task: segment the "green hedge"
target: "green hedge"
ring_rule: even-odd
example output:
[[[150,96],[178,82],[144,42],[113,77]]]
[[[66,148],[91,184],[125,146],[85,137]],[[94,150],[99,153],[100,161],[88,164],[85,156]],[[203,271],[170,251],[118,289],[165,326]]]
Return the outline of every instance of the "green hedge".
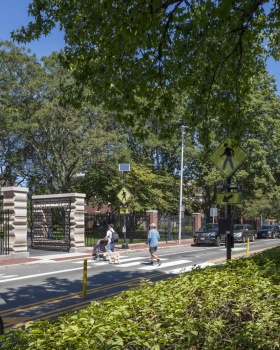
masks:
[[[280,288],[279,284],[280,260],[280,246],[246,258],[231,261],[224,265],[199,269],[156,283],[145,280],[139,288],[132,289],[112,298],[98,302],[92,302],[91,306],[77,312],[60,317],[56,322],[41,321],[27,326],[23,329],[9,331],[2,339],[1,349],[36,349],[77,350],[100,349],[143,349],[222,350],[226,349],[239,350],[271,350],[280,348]]]

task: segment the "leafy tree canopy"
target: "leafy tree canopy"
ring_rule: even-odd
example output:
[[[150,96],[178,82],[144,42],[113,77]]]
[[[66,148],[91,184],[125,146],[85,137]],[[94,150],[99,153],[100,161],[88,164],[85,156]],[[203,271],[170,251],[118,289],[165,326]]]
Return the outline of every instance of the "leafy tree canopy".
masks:
[[[161,122],[169,119],[168,113],[179,103],[186,106],[182,121],[196,131],[201,143],[209,144],[209,121],[216,117],[219,121],[219,127],[216,131],[221,135],[225,133],[238,140],[253,123],[252,114],[245,119],[241,109],[245,99],[253,86],[251,78],[265,70],[265,59],[269,53],[278,59],[280,33],[278,27],[280,11],[278,1],[258,0],[221,1],[207,0],[203,1],[161,0],[134,1],[94,0],[44,0],[33,0],[29,6],[29,14],[34,16],[34,21],[13,33],[13,38],[24,43],[48,34],[57,24],[65,33],[65,52],[61,54],[61,61],[71,70],[78,83],[73,87],[76,103],[82,95],[94,103],[105,103],[109,107],[120,112],[120,118],[131,124],[139,117],[143,118],[158,104],[156,111]],[[138,98],[148,98],[145,108],[146,113],[139,107]]]

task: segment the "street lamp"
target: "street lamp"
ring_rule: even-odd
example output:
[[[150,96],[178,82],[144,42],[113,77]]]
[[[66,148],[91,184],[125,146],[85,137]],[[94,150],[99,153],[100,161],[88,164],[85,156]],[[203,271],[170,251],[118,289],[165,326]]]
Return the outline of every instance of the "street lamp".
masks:
[[[184,138],[185,130],[186,126],[181,126],[182,137],[181,152],[181,162],[180,181],[180,190],[179,209],[179,215],[178,240],[178,244],[181,244],[181,240],[182,224],[182,207],[183,189],[183,172],[184,154]]]

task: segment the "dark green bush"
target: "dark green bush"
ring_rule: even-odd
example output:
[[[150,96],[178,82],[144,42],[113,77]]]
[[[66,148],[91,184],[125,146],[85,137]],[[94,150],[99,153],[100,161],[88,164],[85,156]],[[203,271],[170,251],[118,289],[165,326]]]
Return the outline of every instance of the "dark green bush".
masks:
[[[280,348],[280,288],[279,284],[280,248],[277,247],[247,258],[232,261],[222,266],[211,267],[204,269],[197,269],[174,278],[155,283],[145,281],[139,288],[130,290],[110,299],[100,302],[94,302],[88,307],[78,312],[61,317],[55,322],[42,321],[5,334],[1,349],[37,349],[76,350],[99,349],[147,349],[222,350],[226,349],[233,350],[271,350]]]

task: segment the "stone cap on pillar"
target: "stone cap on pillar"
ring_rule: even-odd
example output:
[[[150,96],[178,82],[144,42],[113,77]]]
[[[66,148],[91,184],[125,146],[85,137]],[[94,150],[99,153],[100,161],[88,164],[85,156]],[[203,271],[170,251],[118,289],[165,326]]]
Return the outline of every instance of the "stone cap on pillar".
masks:
[[[12,186],[10,187],[2,187],[1,189],[1,193],[9,192],[13,191],[14,192],[22,192],[27,193],[29,190],[29,188],[21,187]]]

